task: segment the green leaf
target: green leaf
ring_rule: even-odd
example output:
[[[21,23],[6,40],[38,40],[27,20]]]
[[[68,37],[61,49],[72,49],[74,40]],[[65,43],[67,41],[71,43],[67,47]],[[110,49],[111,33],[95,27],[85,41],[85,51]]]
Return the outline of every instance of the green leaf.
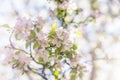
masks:
[[[58,59],[60,60],[64,57],[61,56],[59,56]]]
[[[57,78],[59,74],[59,71],[55,70],[54,73],[54,74]]]
[[[59,23],[56,22],[52,24],[52,30],[55,31],[56,31],[57,25]]]
[[[83,36],[83,35],[80,31],[76,31],[75,33],[78,37],[82,38]]]
[[[66,56],[67,58],[72,59],[73,57],[71,53],[67,53]]]
[[[93,23],[94,25],[98,23],[97,22],[96,20],[93,20]]]
[[[10,28],[11,27],[7,24],[3,24],[2,27],[6,28]]]
[[[39,57],[38,62],[42,64],[43,62],[44,64],[44,61],[42,57]]]
[[[57,2],[59,4],[63,3],[63,1],[68,1],[66,0],[55,0],[55,2]]]
[[[40,46],[38,42],[35,42],[33,46],[33,49],[38,48]]]
[[[56,31],[51,31],[49,34],[48,39],[53,39],[56,33]]]
[[[81,71],[79,74],[80,79],[81,78],[83,77],[83,73]]]
[[[92,4],[92,8],[95,9],[99,9],[99,3],[96,1],[95,0]]]
[[[61,21],[65,16],[66,12],[66,10],[62,10],[61,8],[57,8],[57,13],[58,11],[57,16]]]
[[[76,71],[76,69],[72,69],[71,74],[70,80],[76,80],[77,69]]]
[[[20,52],[21,51],[16,51],[15,53],[17,56]]]
[[[57,55],[61,52],[62,48],[62,46],[58,47],[60,48],[56,48],[55,53]]]
[[[26,47],[27,49],[30,45],[30,42],[28,42],[30,41],[26,42]]]
[[[79,47],[78,46],[77,44],[73,44],[73,50],[75,50]]]
[[[48,58],[52,58],[53,56],[51,53]]]
[[[15,34],[15,39],[20,40],[20,39],[18,35],[19,34]]]
[[[76,54],[76,50],[72,50],[70,51],[72,54]]]
[[[40,29],[38,28],[35,30],[38,32],[40,32]]]
[[[31,30],[31,36],[34,38],[36,38],[36,34],[34,30]]]

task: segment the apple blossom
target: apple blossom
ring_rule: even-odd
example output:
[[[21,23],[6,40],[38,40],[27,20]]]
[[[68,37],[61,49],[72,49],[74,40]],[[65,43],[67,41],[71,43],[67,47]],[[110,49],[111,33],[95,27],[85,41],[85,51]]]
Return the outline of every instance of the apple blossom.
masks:
[[[22,69],[24,73],[24,70],[27,71],[29,70],[31,72],[36,73],[42,77],[43,79],[48,80],[47,75],[45,72],[46,69],[48,69],[53,76],[54,76],[56,80],[64,78],[64,75],[66,71],[64,68],[67,64],[69,66],[70,70],[75,69],[77,69],[80,59],[80,56],[78,56],[78,51],[77,46],[75,41],[75,37],[71,37],[73,36],[72,34],[76,35],[74,34],[76,33],[71,33],[71,30],[66,28],[67,29],[63,28],[63,24],[62,26],[59,26],[57,22],[55,22],[50,26],[50,23],[40,17],[36,17],[36,19],[35,20],[19,17],[16,22],[13,32],[10,37],[10,49],[12,50],[6,58],[8,58],[8,60],[7,60],[13,67],[21,70]],[[14,35],[15,39],[14,41],[18,41],[22,40],[25,41],[25,44],[21,45],[26,49],[18,48],[13,43],[11,39]],[[65,1],[61,4],[57,6],[61,8],[62,9],[66,9],[68,7],[68,3]],[[50,27],[51,27],[52,28],[48,30],[47,33],[44,31],[44,27]],[[59,13],[58,14],[60,18],[65,16],[65,12],[61,13],[63,14]],[[36,68],[36,66],[31,64],[32,62],[43,67]],[[35,67],[31,67],[31,66],[35,66]],[[41,69],[41,71],[38,70]],[[48,25],[46,25],[47,23]],[[17,39],[18,38],[20,39]]]
[[[15,30],[19,32],[21,32],[28,29],[28,30],[32,28],[33,26],[31,20],[27,20],[29,19],[19,17],[18,19],[17,17],[17,21],[15,25]]]
[[[42,47],[46,47],[49,46],[47,39],[47,34],[42,32],[41,30],[40,34],[39,32],[37,36],[38,38],[38,42]]]
[[[4,63],[6,64],[11,63],[12,59],[14,58],[14,54],[12,54],[13,52],[13,50],[8,47],[4,48],[7,50],[3,52],[6,54],[5,61]]]
[[[83,75],[82,70],[84,73],[83,68],[86,68],[83,63],[91,62],[93,66],[93,71],[91,71],[91,75],[92,75],[90,80],[94,80],[93,78],[95,73],[94,66],[94,61],[96,58],[96,54],[100,53],[97,48],[102,49],[102,52],[107,51],[103,49],[106,47],[106,46],[102,44],[107,41],[102,38],[102,42],[98,37],[102,36],[106,38],[106,35],[109,35],[112,39],[113,43],[114,39],[111,34],[113,34],[115,38],[116,37],[117,41],[119,41],[118,37],[114,34],[108,31],[105,31],[109,28],[105,27],[105,25],[107,20],[111,22],[112,18],[113,17],[117,16],[119,14],[119,10],[116,5],[111,3],[112,2],[111,0],[104,4],[100,2],[102,1],[92,0],[82,0],[84,1],[78,0],[46,0],[50,2],[44,4],[50,7],[45,7],[46,10],[42,10],[41,9],[40,16],[35,18],[35,20],[24,18],[26,17],[18,17],[14,27],[13,33],[11,35],[9,40],[10,44],[5,50],[6,57],[4,61],[10,64],[14,68],[20,69],[21,70],[27,74],[28,73],[33,73],[37,74],[45,80],[85,80],[81,78],[83,77]],[[23,48],[19,48],[18,49],[17,44],[12,44],[15,42],[19,42],[20,41],[25,41],[21,43],[25,43],[26,44],[21,44]],[[88,56],[85,58],[83,57],[89,54],[90,52],[90,57],[91,57],[89,61],[86,61],[86,58],[90,58]],[[98,2],[103,5],[104,6],[102,7],[97,6]],[[47,9],[50,14],[50,15],[45,13]],[[100,28],[98,24],[102,24],[102,28]],[[52,74],[53,78],[51,79],[49,78]],[[13,36],[15,39],[13,42],[12,39]],[[105,5],[110,2],[109,6]],[[66,79],[66,72],[68,76],[69,75]],[[95,27],[93,29],[93,25],[94,23]],[[51,27],[51,21],[52,22],[52,29]],[[46,72],[46,68],[48,71],[50,72]],[[35,7],[38,12],[39,10]],[[101,22],[97,24],[96,23],[96,22]],[[47,14],[47,19],[45,19]],[[93,24],[90,23],[92,22]],[[98,36],[97,38],[95,37]],[[31,63],[33,62],[34,64]]]
[[[69,2],[65,1],[61,4],[57,6],[62,9],[67,9],[68,5],[68,3]]]
[[[44,25],[46,22],[46,20],[41,17],[37,17],[36,23],[36,27],[37,27],[41,29],[42,29]]]
[[[72,59],[70,64],[73,66],[77,66],[78,63],[79,65],[80,59],[81,57],[78,55],[74,55],[76,56]]]
[[[29,58],[31,57],[21,53],[17,53],[19,54],[15,56],[15,59],[18,60],[19,63],[24,64],[24,63],[28,65],[29,65],[31,60],[33,59]]]

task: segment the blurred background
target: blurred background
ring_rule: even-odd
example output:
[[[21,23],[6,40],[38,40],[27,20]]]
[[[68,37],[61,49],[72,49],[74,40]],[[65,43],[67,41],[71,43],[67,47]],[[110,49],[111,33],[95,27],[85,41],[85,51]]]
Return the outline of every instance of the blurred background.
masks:
[[[120,75],[119,77],[120,71],[120,1],[118,0],[71,0],[70,4],[71,6],[70,10],[77,8],[75,7],[82,9],[82,11],[80,14],[73,16],[75,22],[79,21],[84,22],[88,16],[94,16],[97,18],[93,21],[89,21],[78,26],[79,27],[78,29],[85,34],[82,36],[79,44],[81,49],[81,53],[83,53],[84,57],[84,62],[87,61],[86,64],[87,66],[88,64],[88,70],[91,65],[94,67],[90,70],[89,76],[91,73],[93,77],[85,78],[89,75],[88,74],[85,76],[84,80],[120,80]],[[47,0],[0,0],[0,25],[3,26],[7,26],[7,24],[11,26],[9,27],[14,27],[15,21],[16,23],[16,18],[19,16],[27,17],[28,18],[32,17],[41,16],[47,19],[49,16],[49,9],[54,10],[56,6],[54,3],[46,1]],[[17,74],[16,70],[14,70],[8,65],[4,65],[3,62],[5,55],[1,53],[5,52],[3,48],[2,50],[2,46],[9,44],[8,38],[9,34],[9,31],[5,30],[4,28],[0,27],[0,53],[0,79],[3,80],[29,80],[26,75],[21,75]],[[90,54],[92,56],[91,58],[93,59],[89,60],[89,58]],[[74,26],[71,24],[67,26]],[[37,79],[35,80],[39,80],[41,79]]]

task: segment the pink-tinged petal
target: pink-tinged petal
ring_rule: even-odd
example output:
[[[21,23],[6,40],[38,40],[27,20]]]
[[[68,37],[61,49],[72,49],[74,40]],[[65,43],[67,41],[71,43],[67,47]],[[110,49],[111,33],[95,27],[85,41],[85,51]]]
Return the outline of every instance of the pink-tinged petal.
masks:
[[[47,39],[47,34],[42,32],[40,32],[39,34],[38,32],[38,36],[37,34],[39,44],[43,47],[45,47],[49,46]]]
[[[42,29],[44,24],[45,24],[46,20],[45,21],[42,17],[38,17],[36,23],[38,28]]]
[[[72,59],[70,64],[72,65],[70,66],[76,66],[80,61],[80,57],[81,56],[77,55]]]
[[[10,63],[12,60],[13,58],[14,60],[14,57],[13,50],[9,48],[5,48],[5,52],[4,52],[6,55],[4,62],[6,64]]]
[[[68,5],[68,2],[66,1],[65,0],[62,4],[58,5],[61,9],[67,9]]]
[[[17,21],[15,25],[15,30],[19,32],[20,32],[26,29],[30,30],[33,26],[32,21],[25,18],[20,17],[16,19],[18,20]]]
[[[24,54],[20,53],[17,55],[19,63],[24,63],[28,65],[29,65],[29,64],[32,59],[28,56]]]

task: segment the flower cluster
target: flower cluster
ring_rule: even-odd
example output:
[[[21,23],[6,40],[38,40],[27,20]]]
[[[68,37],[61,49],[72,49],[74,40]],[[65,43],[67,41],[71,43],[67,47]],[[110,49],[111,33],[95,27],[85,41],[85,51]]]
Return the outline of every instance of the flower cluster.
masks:
[[[59,27],[57,22],[55,22],[51,25],[51,29],[47,32],[44,32],[44,28],[45,20],[41,19],[43,18],[38,17],[35,21],[33,20],[28,19],[24,18],[18,18],[14,28],[13,32],[10,37],[10,44],[11,45],[7,46],[6,51],[7,56],[6,57],[7,60],[5,61],[7,62],[13,66],[13,68],[23,69],[23,73],[26,69],[27,67],[27,70],[31,70],[31,72],[35,72],[34,67],[31,67],[32,64],[31,63],[33,62],[37,64],[42,66],[42,70],[44,71],[40,72],[40,74],[43,78],[47,80],[47,79],[45,76],[48,74],[45,74],[45,69],[49,69],[52,74],[53,72],[53,77],[54,75],[55,79],[60,79],[64,77],[61,75],[65,75],[65,69],[64,71],[65,65],[68,65],[71,71],[73,69],[78,69],[80,64],[80,54],[76,54],[78,53],[77,43],[76,45],[75,42],[71,40],[71,34],[70,30],[64,28],[60,26]],[[14,43],[12,40],[12,36],[15,36],[17,42],[18,41],[26,41],[24,42],[26,43],[21,46],[26,48],[25,49],[21,48],[18,48],[16,44],[15,46]],[[37,74],[37,69],[36,72]]]

